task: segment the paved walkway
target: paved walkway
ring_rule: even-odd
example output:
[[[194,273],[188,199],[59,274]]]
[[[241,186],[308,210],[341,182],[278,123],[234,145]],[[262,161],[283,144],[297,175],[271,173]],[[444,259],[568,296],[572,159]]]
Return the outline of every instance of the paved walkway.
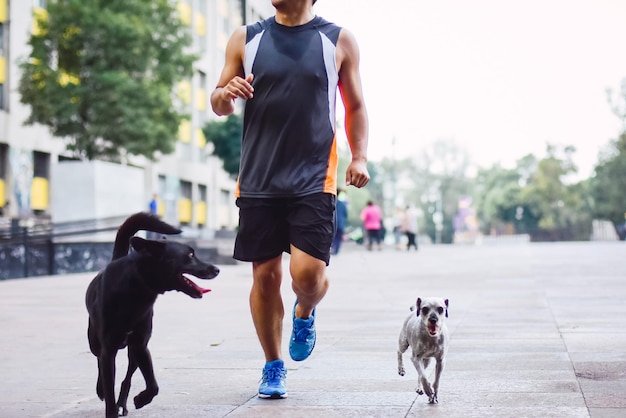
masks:
[[[256,397],[263,357],[248,313],[249,268],[247,264],[224,266],[219,277],[209,284],[213,291],[198,301],[179,293],[169,293],[157,299],[154,334],[150,345],[161,391],[152,403],[140,410],[129,408],[129,417],[490,417],[626,417],[626,246],[625,242],[422,247],[418,253],[387,249],[381,252],[367,252],[361,247],[347,247],[330,265],[331,288],[318,310],[318,344],[311,358],[301,363],[287,360],[289,399],[263,400]],[[95,397],[96,361],[88,350],[83,295],[91,274],[0,281],[0,417],[103,417],[105,405]],[[397,375],[396,346],[400,326],[417,296],[446,296],[450,301],[451,346],[442,379],[438,405],[429,405],[426,398],[415,394],[416,371],[408,366],[405,378]],[[293,301],[289,280],[284,280],[285,311],[290,312]],[[131,398],[144,386],[136,372]],[[125,367],[125,351],[118,356],[118,376]],[[285,321],[285,331],[292,329],[289,321]]]

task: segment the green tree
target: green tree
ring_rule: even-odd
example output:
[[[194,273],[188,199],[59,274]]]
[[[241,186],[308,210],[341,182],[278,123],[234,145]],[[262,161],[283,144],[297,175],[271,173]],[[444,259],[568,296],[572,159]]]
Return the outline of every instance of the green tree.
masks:
[[[195,57],[184,52],[192,41],[170,0],[145,0],[48,0],[46,14],[36,16],[37,29],[32,32],[28,43],[32,49],[29,57],[20,61],[21,77],[18,88],[22,103],[30,106],[31,112],[25,124],[42,124],[49,127],[53,135],[66,141],[68,150],[81,159],[102,159],[116,161],[126,154],[142,155],[154,160],[158,153],[170,153],[174,150],[179,124],[184,116],[172,92],[177,82],[192,75],[192,67]]]
[[[612,221],[616,227],[622,227],[619,231],[623,240],[626,235],[626,230],[623,226],[626,220],[626,78],[622,80],[620,93],[615,93],[611,90],[607,91],[609,104],[614,114],[621,120],[623,125],[622,132],[617,139],[612,141],[603,149],[598,163],[595,167],[595,175],[589,180],[589,187],[593,200],[593,213],[595,217]]]
[[[590,232],[590,213],[588,205],[582,194],[586,191],[584,184],[568,183],[568,177],[576,172],[577,168],[572,160],[575,148],[571,146],[567,146],[560,148],[548,143],[547,148],[547,156],[538,161],[536,169],[529,179],[521,194],[521,200],[532,216],[538,220],[538,228],[542,230],[536,233],[546,237],[541,239],[559,240],[588,239]]]
[[[617,140],[611,142],[601,155],[600,160],[595,167],[595,174],[590,180],[590,191],[593,198],[593,213],[596,218],[607,219],[613,222],[615,226],[624,224],[626,213],[626,132],[623,132]]]
[[[241,143],[243,128],[243,121],[240,115],[234,113],[222,120],[215,120],[207,123],[203,129],[207,141],[213,144],[213,149],[212,154],[222,160],[224,170],[233,177],[238,176],[241,151]]]

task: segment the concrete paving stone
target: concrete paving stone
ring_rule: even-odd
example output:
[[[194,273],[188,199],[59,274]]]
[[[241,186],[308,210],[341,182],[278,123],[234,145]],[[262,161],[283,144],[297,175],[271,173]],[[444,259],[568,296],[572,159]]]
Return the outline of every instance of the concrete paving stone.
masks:
[[[564,393],[579,392],[580,388],[575,378],[567,380],[542,380],[502,379],[486,378],[482,376],[477,376],[473,379],[467,379],[463,380],[457,379],[453,376],[442,376],[440,388],[442,393],[454,392],[461,393],[466,391],[470,388],[475,391],[495,393],[502,392],[509,392],[522,394],[531,393]],[[417,384],[417,376],[414,376],[413,381]]]
[[[545,380],[566,381],[576,379],[573,369],[551,370],[545,370],[541,369],[533,370],[499,370],[491,369],[486,373],[482,373],[479,377],[486,379],[501,381],[514,380],[527,380],[534,381],[538,383]],[[451,371],[446,368],[443,372],[447,375],[453,375],[455,380],[462,381],[473,380],[477,378],[477,371],[467,370],[457,370]]]
[[[581,379],[600,381],[607,381],[626,380],[626,362],[608,362],[596,361],[576,362],[576,360],[573,364],[577,376]]]
[[[454,334],[454,340],[450,343],[454,348],[454,353],[462,353],[466,351],[474,352],[478,350],[485,353],[503,353],[518,352],[522,351],[526,353],[531,352],[555,352],[566,351],[565,344],[561,338],[556,338],[552,335],[546,335],[545,339],[537,336],[516,337],[510,336],[506,338],[470,338],[464,337]]]
[[[623,351],[605,352],[600,351],[596,352],[571,352],[570,356],[573,362],[597,362],[595,361],[604,362],[622,362],[626,363],[626,350],[621,350]]]
[[[416,397],[416,393],[411,391],[403,392],[389,392],[380,389],[374,392],[355,392],[333,391],[320,390],[319,386],[317,391],[296,391],[288,388],[288,397],[284,401],[286,407],[290,405],[307,407],[309,406],[344,407],[348,406],[357,407],[401,407],[410,405]],[[249,401],[246,405],[261,405],[269,401],[267,399],[255,398]]]
[[[408,417],[447,418],[483,418],[487,417],[502,418],[535,418],[539,417],[546,418],[588,418],[589,414],[586,408],[582,407],[507,407],[471,406],[445,405],[441,404],[435,405],[422,404],[416,403],[409,412]]]
[[[592,418],[622,418],[626,416],[626,408],[589,408],[589,413]]]
[[[619,393],[611,393],[589,392],[585,392],[585,401],[588,407],[593,408],[622,408],[626,413],[626,397],[623,392]]]
[[[584,393],[598,393],[621,394],[626,399],[626,379],[614,380],[608,380],[602,381],[592,380],[580,378],[578,382],[581,388]]]
[[[288,400],[273,401],[264,401],[263,404],[247,405],[238,408],[228,415],[229,418],[267,417],[276,418],[385,418],[406,418],[408,408],[402,407],[385,406],[363,407],[335,406],[331,409],[326,407],[308,406],[291,406],[285,403]]]
[[[569,332],[561,334],[567,347],[569,352],[608,352],[612,351],[619,352],[624,352],[626,348],[626,332],[602,332],[590,333]]]
[[[493,392],[477,390],[478,389],[470,387],[465,391],[461,392],[439,393],[439,402],[449,407],[457,406],[462,407],[478,407],[509,408],[511,407],[520,408],[532,406],[540,409],[545,408],[569,407],[570,408],[585,408],[585,400],[579,392],[550,392],[546,393],[532,392]],[[422,402],[427,403],[427,398],[421,396]]]

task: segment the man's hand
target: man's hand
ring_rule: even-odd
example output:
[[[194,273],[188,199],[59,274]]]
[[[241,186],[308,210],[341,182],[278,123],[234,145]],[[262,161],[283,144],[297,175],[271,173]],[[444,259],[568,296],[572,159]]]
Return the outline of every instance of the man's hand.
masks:
[[[370,180],[370,176],[367,167],[365,159],[353,159],[348,167],[346,171],[346,186],[352,185],[358,188],[364,187]]]
[[[235,100],[236,98],[249,99],[253,98],[254,89],[251,84],[254,77],[253,74],[249,74],[245,79],[241,77],[237,76],[233,77],[223,88],[223,98],[226,100]]]

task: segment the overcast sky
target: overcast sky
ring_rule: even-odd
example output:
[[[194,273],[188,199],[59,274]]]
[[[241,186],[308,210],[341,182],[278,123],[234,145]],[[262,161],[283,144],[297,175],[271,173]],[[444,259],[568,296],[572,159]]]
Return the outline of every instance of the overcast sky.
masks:
[[[370,159],[377,160],[392,154],[391,140],[396,137],[395,156],[416,155],[436,139],[451,139],[467,149],[475,162],[483,167],[499,161],[507,167],[529,152],[543,158],[546,142],[577,147],[575,159],[583,178],[590,175],[599,150],[618,135],[623,124],[611,111],[607,101],[606,88],[619,90],[622,79],[626,77],[626,0],[387,0],[319,0],[315,7],[316,13],[350,30],[356,36],[361,52],[361,72],[370,121]]]

